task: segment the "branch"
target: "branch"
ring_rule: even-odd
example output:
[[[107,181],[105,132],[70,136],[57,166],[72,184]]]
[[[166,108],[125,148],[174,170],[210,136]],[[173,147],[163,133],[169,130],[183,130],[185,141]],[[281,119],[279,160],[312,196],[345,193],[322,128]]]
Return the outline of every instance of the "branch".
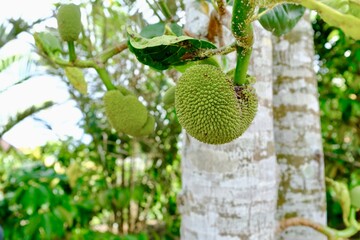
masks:
[[[167,5],[164,1],[165,0],[159,0],[158,3],[162,12],[167,20],[171,22],[173,19],[173,17]]]
[[[319,232],[325,235],[330,239],[334,238],[334,234],[331,230],[324,226],[320,224],[313,222],[310,220],[303,218],[299,217],[295,217],[293,218],[285,219],[281,221],[280,222],[278,228],[276,232],[278,233],[282,232],[286,229],[290,227],[297,226],[305,226],[310,227]]]
[[[253,38],[253,31],[251,23],[254,13],[255,8],[255,4],[254,0],[234,0],[232,17],[231,26],[232,33],[236,40],[237,45],[236,49],[237,53],[237,59],[234,77],[234,84],[238,86],[246,83],[247,70],[252,52]],[[241,47],[240,44],[244,44]]]
[[[115,55],[120,53],[126,49],[128,48],[127,41],[123,41],[114,47],[111,48],[106,50],[97,57],[102,64],[106,63],[106,61]]]
[[[317,231],[323,234],[329,238],[329,240],[334,240],[340,238],[348,238],[356,234],[359,230],[357,227],[352,225],[343,230],[339,230],[328,227],[321,224],[316,223],[308,219],[303,218],[299,217],[295,217],[293,218],[285,219],[281,221],[280,222],[277,230],[277,234],[278,234],[283,231],[287,228],[289,227],[300,226],[304,226],[312,228]]]
[[[113,47],[108,49],[101,53],[92,60],[81,60],[77,59],[73,62],[70,62],[59,58],[53,57],[50,58],[51,61],[60,66],[65,67],[69,67],[90,68],[94,68],[94,69],[98,68],[100,64],[104,64],[108,61],[107,60],[123,51],[128,48],[127,41],[124,41],[119,44]]]
[[[231,44],[230,45],[215,49],[208,49],[200,51],[196,56],[202,59],[208,58],[217,55],[225,55],[230,53],[236,50],[237,43],[235,42]]]

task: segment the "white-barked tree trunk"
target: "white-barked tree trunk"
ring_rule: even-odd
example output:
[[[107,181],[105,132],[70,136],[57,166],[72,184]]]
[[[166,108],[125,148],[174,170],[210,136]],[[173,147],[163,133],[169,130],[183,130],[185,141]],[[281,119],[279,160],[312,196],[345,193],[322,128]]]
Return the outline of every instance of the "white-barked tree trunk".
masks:
[[[326,225],[326,203],[324,173],[324,166],[322,142],[320,124],[320,115],[317,82],[314,71],[313,60],[314,54],[313,31],[309,17],[309,11],[304,16],[290,33],[280,37],[273,37],[273,73],[274,77],[273,94],[275,142],[277,159],[279,165],[281,181],[279,187],[277,218],[281,219],[293,217],[302,217]],[[308,227],[292,227],[287,229],[281,234],[280,239],[293,240],[324,240],[325,236]]]
[[[275,216],[277,197],[277,174],[273,131],[272,96],[272,53],[271,34],[255,24],[254,28],[255,40],[250,70],[250,74],[256,77],[257,82],[254,86],[256,90],[259,100],[258,112],[250,128],[238,139],[230,143],[222,145],[211,145],[202,143],[186,134],[184,138],[182,154],[182,192],[179,196],[179,208],[182,215],[181,236],[183,240],[236,240],[240,239],[249,240],[267,240],[275,238],[274,234],[276,226]],[[209,17],[199,10],[198,1],[187,1],[187,30],[201,37],[205,36]]]

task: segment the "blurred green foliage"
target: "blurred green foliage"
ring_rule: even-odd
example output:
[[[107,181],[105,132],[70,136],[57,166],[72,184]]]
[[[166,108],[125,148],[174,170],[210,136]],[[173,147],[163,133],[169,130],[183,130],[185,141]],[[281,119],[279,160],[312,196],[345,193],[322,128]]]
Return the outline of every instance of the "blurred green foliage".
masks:
[[[356,41],[344,35],[342,31],[327,24],[321,19],[318,16],[313,23],[313,27],[315,32],[314,40],[315,44],[315,51],[318,63],[319,69],[317,76],[318,80],[322,132],[325,161],[325,172],[327,177],[346,183],[349,189],[360,184],[360,41]],[[327,196],[328,224],[332,227],[339,228],[343,227],[341,206],[337,200],[332,187],[328,185],[327,190]]]
[[[45,58],[41,58],[41,64],[46,67],[47,73],[58,77],[67,84],[70,95],[83,114],[83,119],[79,124],[90,141],[86,142],[69,138],[59,143],[50,143],[26,154],[15,149],[0,153],[0,223],[5,231],[5,239],[108,239],[135,240],[158,239],[176,239],[179,235],[180,218],[176,208],[176,196],[180,188],[180,157],[178,151],[178,139],[181,129],[177,121],[174,107],[163,108],[162,96],[172,83],[169,76],[141,64],[126,51],[108,60],[107,68],[115,85],[121,85],[138,95],[150,112],[156,119],[156,129],[150,137],[134,138],[116,132],[112,130],[104,114],[102,99],[105,89],[95,74],[90,70],[84,70],[85,78],[89,85],[89,94],[83,96],[67,82],[63,69],[56,67]],[[130,19],[133,25],[142,27],[145,23],[141,13],[137,12],[130,17],[125,9],[130,6],[120,1],[105,7],[102,1],[93,1],[84,7],[88,12],[86,27],[76,46],[78,55],[90,58],[105,49],[127,39],[125,24]],[[48,29],[57,37],[57,29]]]
[[[181,187],[180,169],[179,138],[181,128],[177,121],[174,108],[164,106],[161,99],[165,91],[174,84],[170,81],[172,70],[161,73],[153,70],[139,63],[134,56],[125,51],[108,60],[108,69],[111,73],[114,84],[124,86],[140,97],[156,120],[156,130],[151,136],[142,138],[132,138],[126,135],[119,135],[112,130],[104,115],[102,100],[104,87],[92,71],[84,71],[86,80],[89,85],[89,94],[83,96],[66,81],[63,69],[57,68],[43,57],[41,63],[47,67],[47,73],[61,78],[69,87],[69,94],[83,114],[83,119],[79,124],[90,141],[85,142],[69,138],[59,143],[50,143],[29,153],[24,153],[15,149],[5,152],[0,152],[0,224],[5,230],[5,239],[113,239],[119,240],[174,239],[179,238],[180,216],[177,210],[176,197]],[[326,164],[326,176],[336,180],[346,182],[350,188],[360,184],[360,92],[360,43],[348,38],[339,30],[329,26],[317,17],[313,24],[315,32],[315,50],[319,66],[318,77],[323,141]],[[130,14],[133,1],[112,1],[111,5],[105,7],[102,1],[90,1],[87,6],[88,15],[86,27],[77,45],[77,54],[90,58],[105,49],[126,39],[125,23],[129,21],[135,26],[141,29],[148,25],[140,11]],[[327,190],[329,226],[336,228],[343,227],[341,207],[334,195],[334,191],[328,186]],[[15,30],[2,36],[1,46],[17,36],[19,29],[29,30],[28,24],[21,29],[14,24]],[[168,0],[173,15],[184,7],[181,1]],[[156,5],[151,5],[155,17],[162,21],[165,19]],[[49,29],[56,35],[56,29]]]

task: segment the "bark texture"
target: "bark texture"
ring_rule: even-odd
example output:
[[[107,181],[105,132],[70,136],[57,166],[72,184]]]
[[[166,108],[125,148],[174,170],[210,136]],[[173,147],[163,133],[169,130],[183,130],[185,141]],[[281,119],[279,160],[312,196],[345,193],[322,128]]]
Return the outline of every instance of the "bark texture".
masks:
[[[280,179],[277,216],[279,220],[292,217],[304,217],[321,224],[326,224],[326,203],[324,173],[324,167],[320,121],[317,82],[313,68],[314,45],[313,40],[313,31],[309,20],[309,16],[307,12],[304,17],[291,32],[279,38],[273,37],[273,60],[274,68],[273,104],[276,154],[280,170]],[[297,240],[321,240],[327,238],[308,227],[291,227],[283,232],[278,239]]]
[[[264,240],[273,239],[276,225],[275,216],[277,196],[277,179],[276,163],[273,133],[272,94],[272,46],[270,33],[255,25],[255,41],[250,72],[258,80],[254,86],[259,98],[258,112],[251,127],[239,138],[230,143],[222,145],[211,145],[202,143],[188,135],[184,135],[182,158],[182,192],[179,196],[179,208],[182,215],[181,238],[185,240],[241,240]],[[193,33],[198,33],[202,36],[206,35],[204,24],[206,14],[199,11],[198,1],[187,1],[187,27]]]

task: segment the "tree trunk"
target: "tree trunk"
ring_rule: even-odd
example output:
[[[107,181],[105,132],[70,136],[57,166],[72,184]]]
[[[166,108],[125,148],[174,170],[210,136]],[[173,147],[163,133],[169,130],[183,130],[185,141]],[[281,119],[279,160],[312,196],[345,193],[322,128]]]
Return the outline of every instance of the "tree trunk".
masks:
[[[324,167],[320,121],[317,82],[313,68],[314,45],[313,40],[313,31],[309,20],[309,16],[307,12],[303,18],[290,33],[278,38],[273,37],[273,60],[274,68],[273,73],[274,79],[273,94],[274,124],[276,153],[279,166],[281,179],[279,187],[277,218],[303,217],[322,224],[326,224],[326,203],[324,177]],[[327,238],[309,227],[292,227],[282,233],[279,239],[298,240],[318,240]]]
[[[255,76],[257,80],[255,87],[259,100],[258,112],[251,127],[239,138],[230,143],[222,145],[212,145],[201,143],[185,133],[183,142],[182,163],[182,192],[179,196],[179,208],[182,215],[181,238],[185,240],[193,240],[200,239],[204,240],[241,239],[259,239],[264,240],[273,239],[276,225],[275,218],[277,195],[277,176],[275,152],[273,136],[272,95],[272,49],[270,33],[255,24],[255,41],[250,70],[251,75]],[[198,1],[187,1],[187,29],[203,37],[206,35],[208,16],[200,11]]]

